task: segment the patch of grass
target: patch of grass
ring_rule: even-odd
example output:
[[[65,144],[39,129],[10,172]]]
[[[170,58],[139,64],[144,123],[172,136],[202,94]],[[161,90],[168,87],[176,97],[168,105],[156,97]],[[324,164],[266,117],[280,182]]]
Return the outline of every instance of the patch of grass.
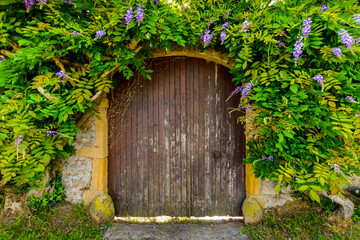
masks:
[[[290,239],[294,240],[311,239],[360,239],[360,223],[352,220],[347,221],[343,221],[334,217],[326,211],[321,212],[317,211],[310,207],[304,208],[293,206],[292,209],[274,209],[266,212],[264,218],[260,223],[252,225],[250,224],[246,225],[246,227],[242,229],[244,233],[249,235],[251,239]],[[353,216],[357,216],[356,212]]]
[[[12,220],[5,218],[7,220],[0,220],[0,240],[15,239],[30,240],[38,239],[45,240],[49,239],[50,240],[54,239],[59,240],[64,239],[68,240],[77,239],[101,239],[103,232],[113,224],[111,223],[98,224],[92,219],[86,208],[81,205],[76,205],[74,206],[65,202],[58,203],[52,208],[46,211],[40,211],[31,216],[20,216]]]

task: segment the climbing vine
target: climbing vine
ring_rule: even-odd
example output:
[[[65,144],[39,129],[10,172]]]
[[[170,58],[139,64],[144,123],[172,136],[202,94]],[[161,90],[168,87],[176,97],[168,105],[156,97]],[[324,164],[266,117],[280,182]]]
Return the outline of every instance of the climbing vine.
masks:
[[[170,52],[171,46],[192,46],[202,51],[209,48],[227,54],[235,63],[231,71],[238,86],[231,95],[240,98],[240,106],[234,106],[237,111],[248,111],[257,124],[258,129],[248,141],[248,150],[245,162],[252,163],[256,177],[269,178],[307,193],[315,200],[319,200],[318,192],[326,191],[342,195],[342,185],[348,185],[353,174],[359,175],[360,102],[359,19],[360,8],[356,0],[325,1],[269,1],[255,0],[243,1],[219,0],[176,1],[156,0],[88,0],[84,1],[68,0],[24,0],[0,0],[0,177],[3,185],[8,184],[35,186],[40,182],[46,171],[55,167],[59,159],[68,157],[73,151],[71,143],[79,130],[76,125],[78,118],[87,111],[94,113],[100,94],[109,92],[117,83],[118,79],[112,76],[117,73],[129,80],[135,71],[150,79],[151,69],[147,69],[145,61],[151,56],[154,48]]]

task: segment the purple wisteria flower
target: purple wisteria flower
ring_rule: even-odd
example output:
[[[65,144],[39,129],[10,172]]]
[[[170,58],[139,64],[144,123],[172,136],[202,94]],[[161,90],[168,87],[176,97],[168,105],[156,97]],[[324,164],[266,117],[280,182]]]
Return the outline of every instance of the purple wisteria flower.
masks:
[[[273,161],[273,157],[271,156],[270,156],[266,158],[266,161]]]
[[[277,44],[281,46],[286,47],[285,43],[283,42],[281,42],[277,40],[276,43]]]
[[[325,84],[324,80],[322,75],[316,75],[313,79],[317,81],[321,86],[324,86]]]
[[[126,27],[128,28],[129,25],[133,17],[133,11],[131,6],[129,10],[128,8],[126,15],[125,16]]]
[[[70,0],[65,0],[65,4],[66,3],[69,5],[75,4]]]
[[[342,169],[341,171],[340,167],[338,167],[336,163],[335,164],[331,165],[333,164],[330,164],[330,168],[333,169],[334,167],[334,170],[340,173],[342,173]]]
[[[58,76],[61,78],[67,78],[68,76],[68,74],[67,76],[63,70],[61,70],[58,72],[54,74]]]
[[[302,32],[305,38],[306,39],[309,35],[311,31],[311,25],[310,25],[312,22],[311,18],[307,18],[309,19],[305,19],[303,22],[303,25]]]
[[[202,41],[203,41],[203,45],[204,47],[208,45],[211,41],[214,34],[215,33],[211,33],[210,30],[207,30],[205,28],[203,34],[199,36]]]
[[[45,5],[47,0],[37,0],[40,5],[40,11],[42,9],[43,5]]]
[[[296,176],[298,175],[295,175],[295,176],[295,181],[301,180]]]
[[[215,23],[215,20],[210,20],[208,24],[208,26],[210,26]]]
[[[243,20],[245,21],[243,22],[241,31],[247,32],[248,30],[249,32],[248,28],[250,24],[247,20]]]
[[[71,33],[76,36],[79,36],[80,34],[80,32],[74,31]]]
[[[294,47],[293,54],[295,62],[296,63],[299,59],[299,57],[302,53],[303,52],[302,49],[304,47],[304,43],[302,42],[304,39],[304,37],[299,35],[298,34],[298,39],[295,44]]]
[[[232,12],[231,11],[226,14],[225,13],[225,17],[229,17],[230,16]]]
[[[355,97],[350,96],[346,96],[346,98],[345,99],[351,102],[356,103],[355,99],[353,98]]]
[[[34,4],[34,0],[25,0],[25,7],[28,12],[32,7]]]
[[[3,62],[5,59],[6,58],[0,57],[0,62]]]
[[[225,22],[222,26],[222,28],[220,29],[224,30],[228,27],[229,23],[230,22]]]
[[[243,87],[244,86],[237,86],[231,93],[229,97],[231,97],[242,91]]]
[[[358,15],[354,15],[353,18],[355,21],[356,19],[357,24],[360,25],[360,14],[356,14]]]
[[[360,114],[355,114],[356,117],[360,117]]]
[[[250,80],[250,81],[242,90],[240,102],[242,102],[248,94],[249,93],[251,89],[253,84],[252,80]]]
[[[341,28],[339,32],[338,33],[339,36],[341,36],[341,41],[345,46],[346,44],[347,49],[352,49],[353,47],[354,41],[352,37],[348,34],[348,31],[342,28]]]
[[[100,30],[96,31],[95,39],[99,39],[103,36],[107,34],[106,33],[104,29],[102,30]]]
[[[244,111],[253,109],[251,105],[248,105],[239,107],[237,108]]]
[[[226,32],[224,31],[222,31],[220,36],[221,40],[221,44],[223,44],[225,40],[226,36]]]
[[[137,9],[136,18],[139,25],[140,25],[141,21],[142,23],[143,17],[143,11],[144,5],[142,6],[139,4]]]
[[[340,48],[332,48],[332,50],[335,56],[341,58],[342,54],[342,52]]]
[[[360,38],[358,38],[356,42],[356,44],[359,44],[360,42]]]
[[[153,0],[154,3],[158,3],[160,1],[158,0]]]
[[[320,7],[320,11],[325,11],[331,8],[326,6],[327,5],[323,5]]]
[[[21,144],[23,139],[22,136],[18,136],[20,137],[16,137],[15,140],[15,149],[17,150],[21,150]]]

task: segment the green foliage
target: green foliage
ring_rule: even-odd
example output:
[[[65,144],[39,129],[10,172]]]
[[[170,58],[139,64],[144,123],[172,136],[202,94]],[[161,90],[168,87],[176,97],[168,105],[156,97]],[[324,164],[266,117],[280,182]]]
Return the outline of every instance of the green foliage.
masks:
[[[28,216],[20,216],[16,219],[0,218],[0,239],[5,240],[22,239],[27,240],[42,239],[40,240],[55,239],[67,239],[71,240],[86,239],[101,239],[105,230],[111,227],[112,223],[97,224],[91,217],[87,209],[80,205],[73,206],[63,202],[57,204],[51,209],[37,212],[30,217]]]
[[[65,199],[64,188],[61,182],[61,173],[57,171],[55,177],[49,182],[47,187],[52,187],[54,184],[54,187],[52,193],[46,192],[43,197],[39,197],[32,195],[30,195],[27,199],[29,208],[33,211],[42,211],[48,209],[52,207],[58,202],[63,201],[61,200]]]
[[[257,123],[259,131],[252,139],[248,139],[249,149],[245,163],[253,163],[256,177],[268,178],[308,193],[313,200],[320,201],[318,191],[328,191],[332,194],[343,195],[342,185],[347,185],[352,174],[359,174],[359,158],[360,118],[354,115],[360,114],[360,104],[350,102],[344,98],[351,95],[359,101],[360,85],[359,45],[355,44],[351,51],[340,42],[339,30],[344,27],[355,40],[359,38],[359,26],[352,18],[360,9],[355,0],[327,1],[329,10],[319,11],[324,1],[281,1],[269,6],[270,1],[253,0],[247,1],[175,1],[171,3],[136,0],[126,1],[94,1],[88,0],[69,5],[61,1],[49,1],[40,11],[38,3],[27,13],[22,3],[0,4],[0,57],[6,57],[0,64],[0,168],[3,184],[36,185],[43,177],[45,170],[53,166],[56,159],[69,156],[68,147],[79,130],[76,126],[77,117],[87,111],[93,111],[97,104],[91,100],[98,91],[109,92],[119,79],[112,78],[116,71],[124,78],[129,79],[135,71],[150,79],[151,69],[147,69],[145,61],[156,47],[169,52],[172,45],[191,46],[204,51],[199,37],[205,28],[214,33],[212,41],[206,47],[227,53],[236,63],[231,71],[237,84],[254,83],[251,90],[240,106],[252,105],[253,110],[251,114]],[[312,18],[310,36],[304,40],[303,53],[295,65],[292,53],[297,37],[301,32],[303,19]],[[129,26],[125,26],[124,16],[131,6],[135,10],[139,3],[144,5],[144,20],[139,25],[134,17]],[[226,39],[222,45],[220,41],[221,27],[227,20]],[[320,74],[324,76],[325,86],[320,86],[312,77]],[[343,53],[342,58],[335,57],[332,51],[332,47],[340,47]],[[94,36],[98,30],[105,30],[107,34],[99,39]],[[14,145],[15,138],[22,136],[23,140],[20,148]],[[245,19],[251,23],[247,32],[241,28]],[[65,71],[66,79],[54,74],[61,70]],[[60,134],[47,136],[47,131],[55,131]],[[265,161],[271,155],[274,161]],[[278,45],[278,41],[284,43],[286,47]],[[341,171],[331,165],[337,164]]]
[[[259,223],[255,224],[249,224],[245,227],[241,229],[244,233],[248,235],[250,239],[285,239],[283,240],[292,239],[359,239],[360,235],[360,230],[359,225],[355,222],[349,221],[347,222],[338,220],[332,221],[327,218],[325,214],[316,212],[311,209],[301,209],[300,211],[294,212],[284,212],[280,213],[275,211],[266,213],[263,220]]]

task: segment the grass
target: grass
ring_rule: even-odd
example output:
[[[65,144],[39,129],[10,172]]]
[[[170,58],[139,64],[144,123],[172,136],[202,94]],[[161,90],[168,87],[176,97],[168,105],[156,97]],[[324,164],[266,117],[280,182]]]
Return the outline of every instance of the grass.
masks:
[[[318,208],[308,206],[302,201],[296,201],[282,208],[273,209],[266,212],[264,218],[260,223],[251,225],[251,224],[246,225],[242,230],[245,233],[249,235],[250,239],[284,239],[289,240],[326,239],[360,239],[360,222],[358,222],[359,217],[357,212],[355,212],[352,219],[345,221],[335,218],[332,214],[326,213]]]
[[[75,205],[75,206],[65,202],[60,202],[48,211],[41,211],[29,217],[23,216],[18,216],[15,220],[8,217],[0,217],[0,239],[3,240],[11,239],[12,240],[16,239],[29,240],[42,239],[40,240],[54,239],[59,240],[64,239],[68,240],[77,239],[101,239],[104,232],[111,224],[99,224],[94,221],[86,209],[80,205]]]
[[[260,223],[244,225],[241,230],[248,235],[250,239],[298,240],[317,239],[360,239],[360,207],[356,206],[355,212],[352,218],[348,221],[343,221],[332,217],[331,209],[324,210],[315,205],[309,205],[306,201],[296,200],[295,201],[283,207],[269,210],[266,211],[264,218]],[[0,215],[0,240],[15,239],[34,240],[39,239],[43,240],[52,239],[64,239],[68,240],[75,239],[101,239],[104,232],[112,224],[98,224],[92,219],[87,210],[81,205],[72,205],[65,202],[61,202],[49,210],[36,213],[31,216],[20,216],[15,219]],[[175,221],[163,223],[152,222],[152,224],[204,224],[207,222],[199,221],[187,221],[180,218]]]

